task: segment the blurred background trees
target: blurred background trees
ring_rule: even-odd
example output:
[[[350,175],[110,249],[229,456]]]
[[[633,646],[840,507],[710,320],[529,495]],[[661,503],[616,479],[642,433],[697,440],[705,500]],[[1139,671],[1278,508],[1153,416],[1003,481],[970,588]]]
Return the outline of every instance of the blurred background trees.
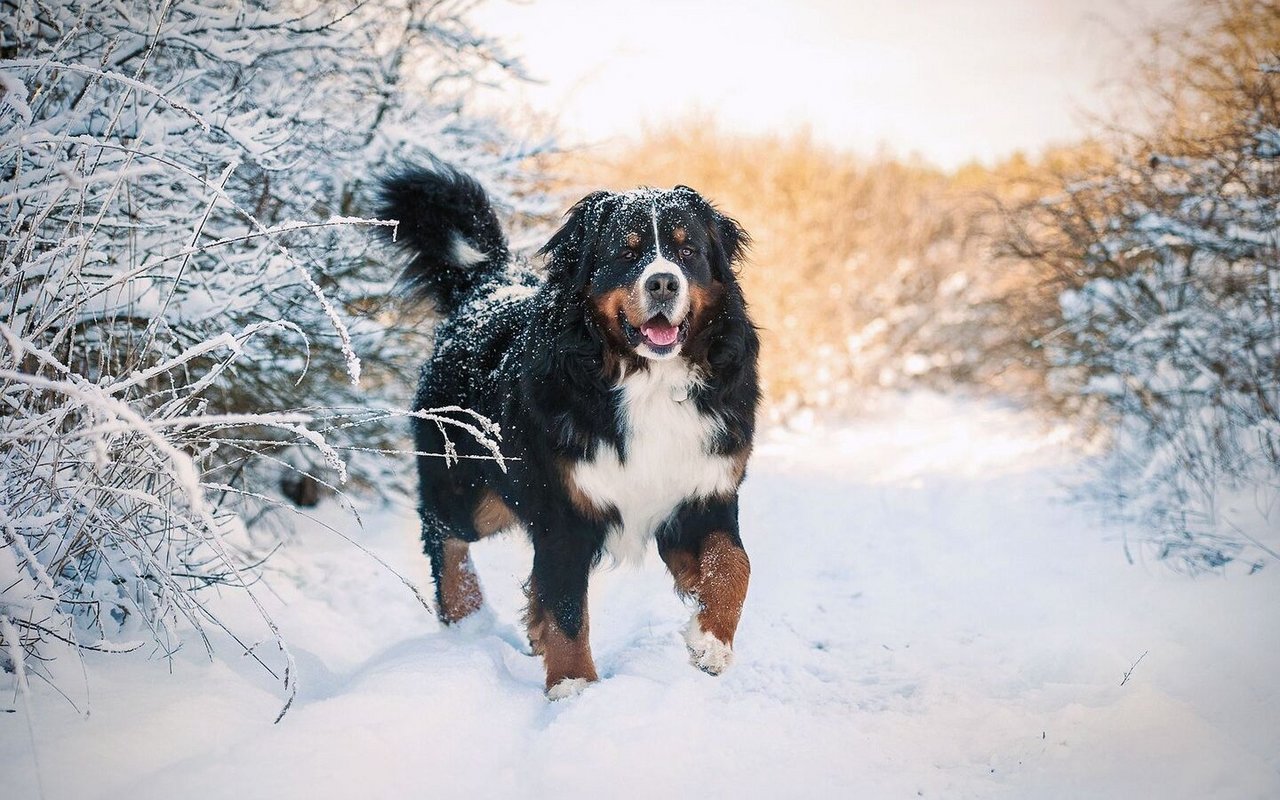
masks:
[[[1122,514],[1148,531],[1161,556],[1175,555],[1192,567],[1213,567],[1241,557],[1254,564],[1275,550],[1249,534],[1276,512],[1280,486],[1280,105],[1280,3],[1229,0],[1205,6],[1192,28],[1166,32],[1139,71],[1139,85],[1150,108],[1147,125],[1117,131],[1110,142],[1110,161],[1056,173],[1046,197],[1015,207],[1004,242],[1007,253],[1042,267],[1060,304],[1040,339],[1055,379],[1054,390],[1106,425],[1114,448],[1104,488]]]
[[[727,135],[705,116],[649,132],[622,149],[565,158],[559,169],[582,176],[579,186],[691,183],[739,218],[757,242],[742,274],[756,319],[765,331],[763,365],[769,409],[775,420],[854,412],[871,392],[924,386],[1008,396],[1082,423],[1111,454],[1101,465],[1110,508],[1136,523],[1157,554],[1193,569],[1276,555],[1272,546],[1249,533],[1274,524],[1279,481],[1277,396],[1280,391],[1280,256],[1277,251],[1280,153],[1280,4],[1259,0],[1213,0],[1195,5],[1185,25],[1153,31],[1143,57],[1133,65],[1122,122],[1100,124],[1097,139],[1049,151],[1032,160],[1018,154],[990,167],[974,164],[949,173],[918,162],[885,156],[862,158],[824,148],[805,136],[755,138]]]

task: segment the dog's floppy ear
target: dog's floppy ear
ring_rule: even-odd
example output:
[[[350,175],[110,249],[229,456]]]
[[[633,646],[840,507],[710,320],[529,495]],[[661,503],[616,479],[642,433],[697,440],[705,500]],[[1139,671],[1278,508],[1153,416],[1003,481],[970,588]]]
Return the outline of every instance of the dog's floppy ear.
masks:
[[[589,277],[590,267],[589,261],[599,232],[616,195],[607,191],[596,191],[581,198],[567,213],[565,222],[537,253],[547,256],[548,272],[553,280],[562,280],[572,277],[576,283],[583,285]]]
[[[737,265],[745,253],[751,242],[750,237],[737,221],[721,214],[717,210],[715,224],[713,230],[713,240],[720,249],[726,262],[730,268]]]
[[[751,241],[749,236],[737,221],[721,213],[697,191],[685,185],[675,186],[675,191],[686,193],[691,197],[700,215],[705,221],[714,251],[712,255],[711,262],[714,276],[719,280],[726,281],[732,276],[733,269],[743,256]]]

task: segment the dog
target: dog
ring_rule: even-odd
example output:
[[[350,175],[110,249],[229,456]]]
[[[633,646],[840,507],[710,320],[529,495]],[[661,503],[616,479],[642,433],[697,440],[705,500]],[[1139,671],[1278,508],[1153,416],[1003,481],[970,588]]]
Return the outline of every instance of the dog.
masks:
[[[381,183],[381,217],[399,222],[391,236],[408,257],[400,282],[410,299],[432,301],[440,315],[433,352],[422,371],[413,408],[459,407],[477,412],[501,426],[501,462],[476,442],[430,420],[414,419],[423,545],[431,565],[438,617],[449,625],[480,610],[483,597],[468,549],[472,543],[510,528],[524,528],[534,548],[525,621],[532,650],[544,658],[546,694],[551,700],[575,694],[598,678],[589,643],[587,590],[590,573],[606,554],[621,562],[641,559],[652,539],[679,592],[697,607],[683,634],[693,665],[715,676],[729,666],[751,568],[739,534],[738,493],[752,448],[759,394],[757,367],[759,340],[735,272],[750,240],[742,228],[690,187],[591,193],[571,207],[562,225],[536,254],[546,261],[544,270],[514,257],[489,198],[477,181],[447,165],[438,163],[392,174]]]

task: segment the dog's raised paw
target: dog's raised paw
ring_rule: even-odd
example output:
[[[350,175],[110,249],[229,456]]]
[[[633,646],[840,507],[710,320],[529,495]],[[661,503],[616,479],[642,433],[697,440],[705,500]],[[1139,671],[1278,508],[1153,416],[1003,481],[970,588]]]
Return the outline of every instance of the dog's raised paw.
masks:
[[[691,664],[710,675],[719,675],[731,665],[733,658],[732,647],[708,632],[703,631],[695,616],[684,631],[684,639],[689,652]]]
[[[572,697],[579,695],[590,685],[590,681],[582,678],[566,678],[561,680],[546,690],[546,696],[548,700],[555,701]]]

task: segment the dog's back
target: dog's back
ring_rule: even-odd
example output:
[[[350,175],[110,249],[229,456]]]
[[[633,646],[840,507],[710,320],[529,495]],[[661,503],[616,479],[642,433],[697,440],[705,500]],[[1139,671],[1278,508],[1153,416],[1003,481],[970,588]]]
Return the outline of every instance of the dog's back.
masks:
[[[476,180],[446,165],[435,162],[430,168],[406,168],[383,182],[379,215],[399,221],[392,233],[394,243],[409,257],[398,280],[399,293],[410,302],[429,301],[442,318],[436,327],[433,350],[423,367],[414,406],[419,410],[456,405],[497,421],[503,415],[497,389],[506,382],[498,375],[515,344],[514,339],[526,324],[528,305],[541,281],[529,268],[514,266],[504,233],[485,190]],[[486,452],[460,430],[442,432],[433,421],[414,421],[418,451],[437,453],[463,448],[467,455],[481,456]],[[431,470],[448,466],[427,461],[422,467]]]

